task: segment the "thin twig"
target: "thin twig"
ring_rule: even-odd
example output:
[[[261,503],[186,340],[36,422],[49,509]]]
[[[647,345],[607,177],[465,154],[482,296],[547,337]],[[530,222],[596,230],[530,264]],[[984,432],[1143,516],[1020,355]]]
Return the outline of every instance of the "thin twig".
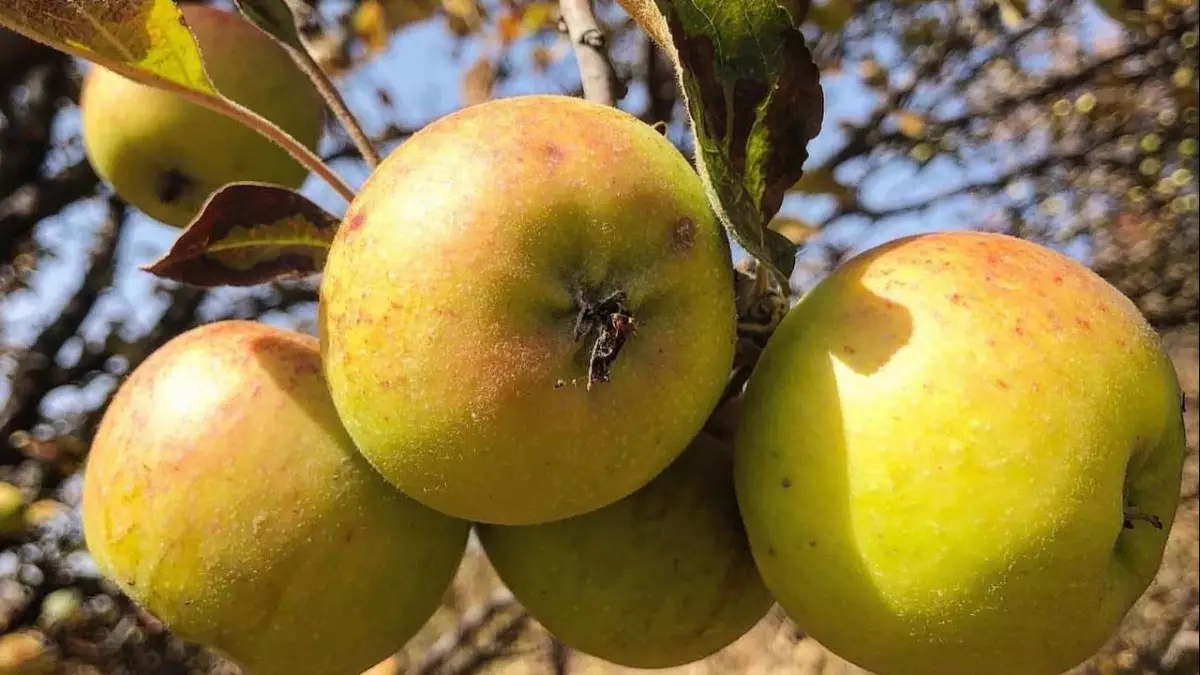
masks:
[[[573,45],[580,72],[585,98],[606,105],[615,105],[625,94],[606,50],[606,37],[597,22],[592,9],[591,0],[560,0],[561,16]]]
[[[415,133],[416,129],[390,124],[376,137],[367,141],[374,147],[381,147],[394,142],[404,140]],[[353,142],[349,144],[343,144],[331,150],[323,156],[323,160],[328,163],[345,159],[353,159],[362,155],[357,143]]]
[[[486,602],[461,618],[456,630],[441,637],[427,652],[421,662],[413,671],[417,675],[441,675],[451,669],[451,662],[457,654],[464,651],[473,652],[479,651],[480,647],[475,644],[484,632],[496,627],[502,620],[507,619],[494,637],[504,636],[510,644],[516,637],[513,631],[519,631],[529,620],[528,615],[509,593],[505,591],[496,594]],[[500,646],[494,638],[485,650],[489,653]],[[468,663],[474,662],[478,656],[473,653]]]

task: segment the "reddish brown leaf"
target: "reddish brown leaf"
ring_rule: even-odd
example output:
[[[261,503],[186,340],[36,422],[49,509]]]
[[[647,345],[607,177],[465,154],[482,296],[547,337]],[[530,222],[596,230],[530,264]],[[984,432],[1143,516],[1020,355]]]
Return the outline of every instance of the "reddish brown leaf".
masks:
[[[482,103],[492,98],[495,83],[498,70],[495,63],[484,55],[472,65],[464,75],[462,86],[463,105],[468,106]]]
[[[328,250],[338,226],[339,220],[295,191],[270,184],[245,182],[226,185],[212,195],[195,220],[183,231],[169,251],[162,258],[142,268],[160,277],[200,287],[230,286],[250,286],[278,279],[299,277],[319,272],[323,268]]]

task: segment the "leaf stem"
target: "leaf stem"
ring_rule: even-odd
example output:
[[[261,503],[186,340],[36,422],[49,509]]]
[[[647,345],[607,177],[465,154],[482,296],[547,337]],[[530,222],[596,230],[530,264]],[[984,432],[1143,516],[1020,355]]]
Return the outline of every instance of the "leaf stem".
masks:
[[[326,101],[371,169],[378,166],[381,160],[380,155],[361,126],[358,120],[350,110],[339,90],[307,50],[297,49],[291,45],[283,44],[298,66],[311,80],[320,94]]]
[[[177,91],[200,104],[219,113],[224,114],[255,129],[262,135],[275,142],[285,149],[290,155],[325,181],[347,202],[353,202],[357,192],[315,153],[303,144],[271,122],[233,100],[225,98],[216,98],[180,86]]]

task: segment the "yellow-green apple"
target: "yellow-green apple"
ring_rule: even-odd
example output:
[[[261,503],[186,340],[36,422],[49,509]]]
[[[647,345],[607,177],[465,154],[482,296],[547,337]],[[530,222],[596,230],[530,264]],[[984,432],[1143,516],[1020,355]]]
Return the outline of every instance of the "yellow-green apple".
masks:
[[[88,159],[97,172],[123,198],[157,221],[176,227],[187,225],[214,191],[233,181],[257,181],[298,189],[309,172],[284,149],[243,124],[173,93],[134,81],[96,64],[86,74],[81,93],[81,133]],[[179,7],[201,50],[206,71],[219,92],[269,120],[314,151],[323,132],[324,103],[312,84],[281,46],[236,12],[200,4],[183,4]]]
[[[224,652],[256,675],[325,675],[361,672],[399,649],[435,612],[464,552],[470,525],[424,507],[393,489],[360,457],[339,421],[322,377],[319,349],[314,337],[250,321],[224,321],[197,327],[169,341],[135,369],[118,391],[99,424],[84,477],[82,516],[88,547],[102,573],[179,636]]]
[[[666,138],[628,113],[570,96],[533,95],[495,100],[442,117],[413,136],[376,169],[350,207],[329,252],[320,292],[320,337],[333,401],[361,452],[388,480],[415,499],[455,517],[496,524],[527,525],[578,515],[617,501],[648,482],[681,453],[701,427],[725,387],[732,364],[736,320],[730,248],[695,171]]]
[[[1051,249],[996,233],[941,232],[905,237],[859,254],[817,285],[792,309],[770,341],[746,389],[736,443],[735,487],[756,562],[778,603],[805,631],[841,656],[881,675],[1012,675],[1058,675],[1098,650],[1154,577],[1176,509],[1185,446],[1179,382],[1157,336],[1129,300],[1083,265]]]
[[[613,504],[574,518],[530,526],[477,526],[480,542],[500,578],[533,618],[570,647],[612,663],[635,668],[662,668],[682,665],[711,656],[744,634],[766,614],[774,603],[755,568],[739,513],[733,488],[731,444],[702,432],[675,462],[645,487]]]

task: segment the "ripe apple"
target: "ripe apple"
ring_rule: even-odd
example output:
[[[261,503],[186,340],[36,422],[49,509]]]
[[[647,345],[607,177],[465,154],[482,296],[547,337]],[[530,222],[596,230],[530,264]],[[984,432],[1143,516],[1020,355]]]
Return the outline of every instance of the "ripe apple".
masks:
[[[325,675],[361,672],[399,649],[435,613],[464,552],[470,526],[410,501],[380,478],[359,455],[340,425],[323,380],[316,338],[254,322],[226,321],[201,326],[174,338],[140,365],[121,386],[100,423],[85,472],[81,515],[89,548],[101,572],[180,637],[220,650],[256,675]]]
[[[471,106],[433,122],[406,142],[376,169],[352,204],[328,254],[320,295],[320,336],[331,393],[340,415],[364,456],[392,483],[418,501],[461,519],[498,524],[529,525],[573,516],[608,505],[644,485],[674,460],[696,435],[722,392],[732,366],[736,322],[730,249],[696,172],[668,140],[627,112],[572,97],[531,94]]]
[[[1083,265],[1047,248],[999,234],[948,232],[905,237],[856,256],[812,289],[784,318],[747,385],[736,444],[735,486],[756,562],[779,605],[808,633],[840,656],[880,675],[943,675],[949,671],[984,675],[1058,675],[1098,651],[1154,577],[1176,509],[1185,447],[1179,383],[1158,338],[1130,301]]]
[[[96,171],[119,195],[154,219],[171,226],[186,227],[212,193],[229,182],[260,181],[297,189],[308,176],[308,170],[279,146],[244,125],[171,92],[136,82],[95,64],[86,75],[81,93],[81,132],[87,156]],[[283,48],[236,12],[195,4],[181,4],[180,9],[202,52],[207,73],[219,92],[269,120],[314,151],[323,133],[324,103],[315,88]]]
[[[500,578],[533,618],[570,647],[615,664],[636,668],[661,668],[678,666],[708,657],[735,641],[764,617],[774,603],[756,570],[739,514],[733,485],[731,444],[702,432],[681,456],[649,484],[614,504],[573,518],[532,526],[477,526],[480,543]]]

